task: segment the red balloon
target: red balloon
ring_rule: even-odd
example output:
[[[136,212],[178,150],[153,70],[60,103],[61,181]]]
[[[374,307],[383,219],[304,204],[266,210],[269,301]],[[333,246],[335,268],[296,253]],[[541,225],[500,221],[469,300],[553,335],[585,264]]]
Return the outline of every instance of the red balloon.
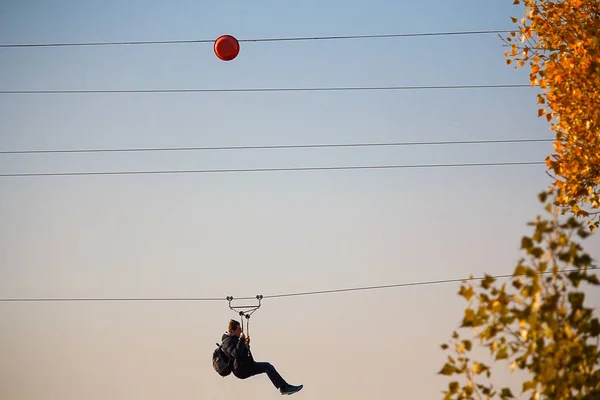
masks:
[[[214,51],[217,57],[222,60],[227,61],[233,60],[239,54],[240,46],[238,40],[234,37],[230,35],[222,35],[215,40],[214,45]]]

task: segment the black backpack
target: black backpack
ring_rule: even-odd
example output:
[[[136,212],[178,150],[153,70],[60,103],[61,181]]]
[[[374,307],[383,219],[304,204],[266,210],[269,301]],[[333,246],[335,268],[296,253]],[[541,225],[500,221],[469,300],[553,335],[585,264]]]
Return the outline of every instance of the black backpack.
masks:
[[[212,360],[212,364],[214,369],[220,376],[225,377],[231,374],[232,368],[233,360],[228,357],[223,351],[220,344],[217,343],[217,348],[213,351]]]

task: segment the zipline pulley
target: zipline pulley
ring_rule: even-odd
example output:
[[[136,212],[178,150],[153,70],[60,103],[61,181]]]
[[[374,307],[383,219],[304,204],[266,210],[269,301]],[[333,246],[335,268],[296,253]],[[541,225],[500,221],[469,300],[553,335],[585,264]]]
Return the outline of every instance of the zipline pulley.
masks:
[[[256,298],[258,301],[258,305],[240,305],[236,306],[232,305],[232,301],[234,300],[234,296],[227,296],[226,300],[229,302],[229,308],[233,311],[237,313],[241,318],[241,324],[242,332],[244,332],[244,317],[246,320],[246,336],[249,336],[249,324],[250,316],[256,311],[260,308],[263,297],[262,295],[257,295]]]

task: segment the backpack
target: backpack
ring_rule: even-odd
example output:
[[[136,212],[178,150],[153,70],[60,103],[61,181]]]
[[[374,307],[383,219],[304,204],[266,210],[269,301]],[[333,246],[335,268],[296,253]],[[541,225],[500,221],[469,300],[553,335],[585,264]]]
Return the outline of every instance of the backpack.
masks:
[[[232,373],[232,362],[233,360],[228,357],[223,351],[220,344],[217,343],[217,348],[213,351],[212,360],[212,364],[214,369],[220,376],[225,377]]]

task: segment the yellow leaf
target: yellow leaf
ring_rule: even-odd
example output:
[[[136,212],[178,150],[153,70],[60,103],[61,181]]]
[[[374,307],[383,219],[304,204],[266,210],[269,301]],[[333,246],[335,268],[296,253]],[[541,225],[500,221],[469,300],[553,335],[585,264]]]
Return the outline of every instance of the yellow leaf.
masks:
[[[554,142],[554,146],[555,150],[557,153],[561,153],[563,148],[562,145],[563,144],[559,141],[555,141],[557,142]]]
[[[526,340],[528,335],[528,330],[526,329],[521,329],[520,334],[521,335],[519,335],[522,340]]]

